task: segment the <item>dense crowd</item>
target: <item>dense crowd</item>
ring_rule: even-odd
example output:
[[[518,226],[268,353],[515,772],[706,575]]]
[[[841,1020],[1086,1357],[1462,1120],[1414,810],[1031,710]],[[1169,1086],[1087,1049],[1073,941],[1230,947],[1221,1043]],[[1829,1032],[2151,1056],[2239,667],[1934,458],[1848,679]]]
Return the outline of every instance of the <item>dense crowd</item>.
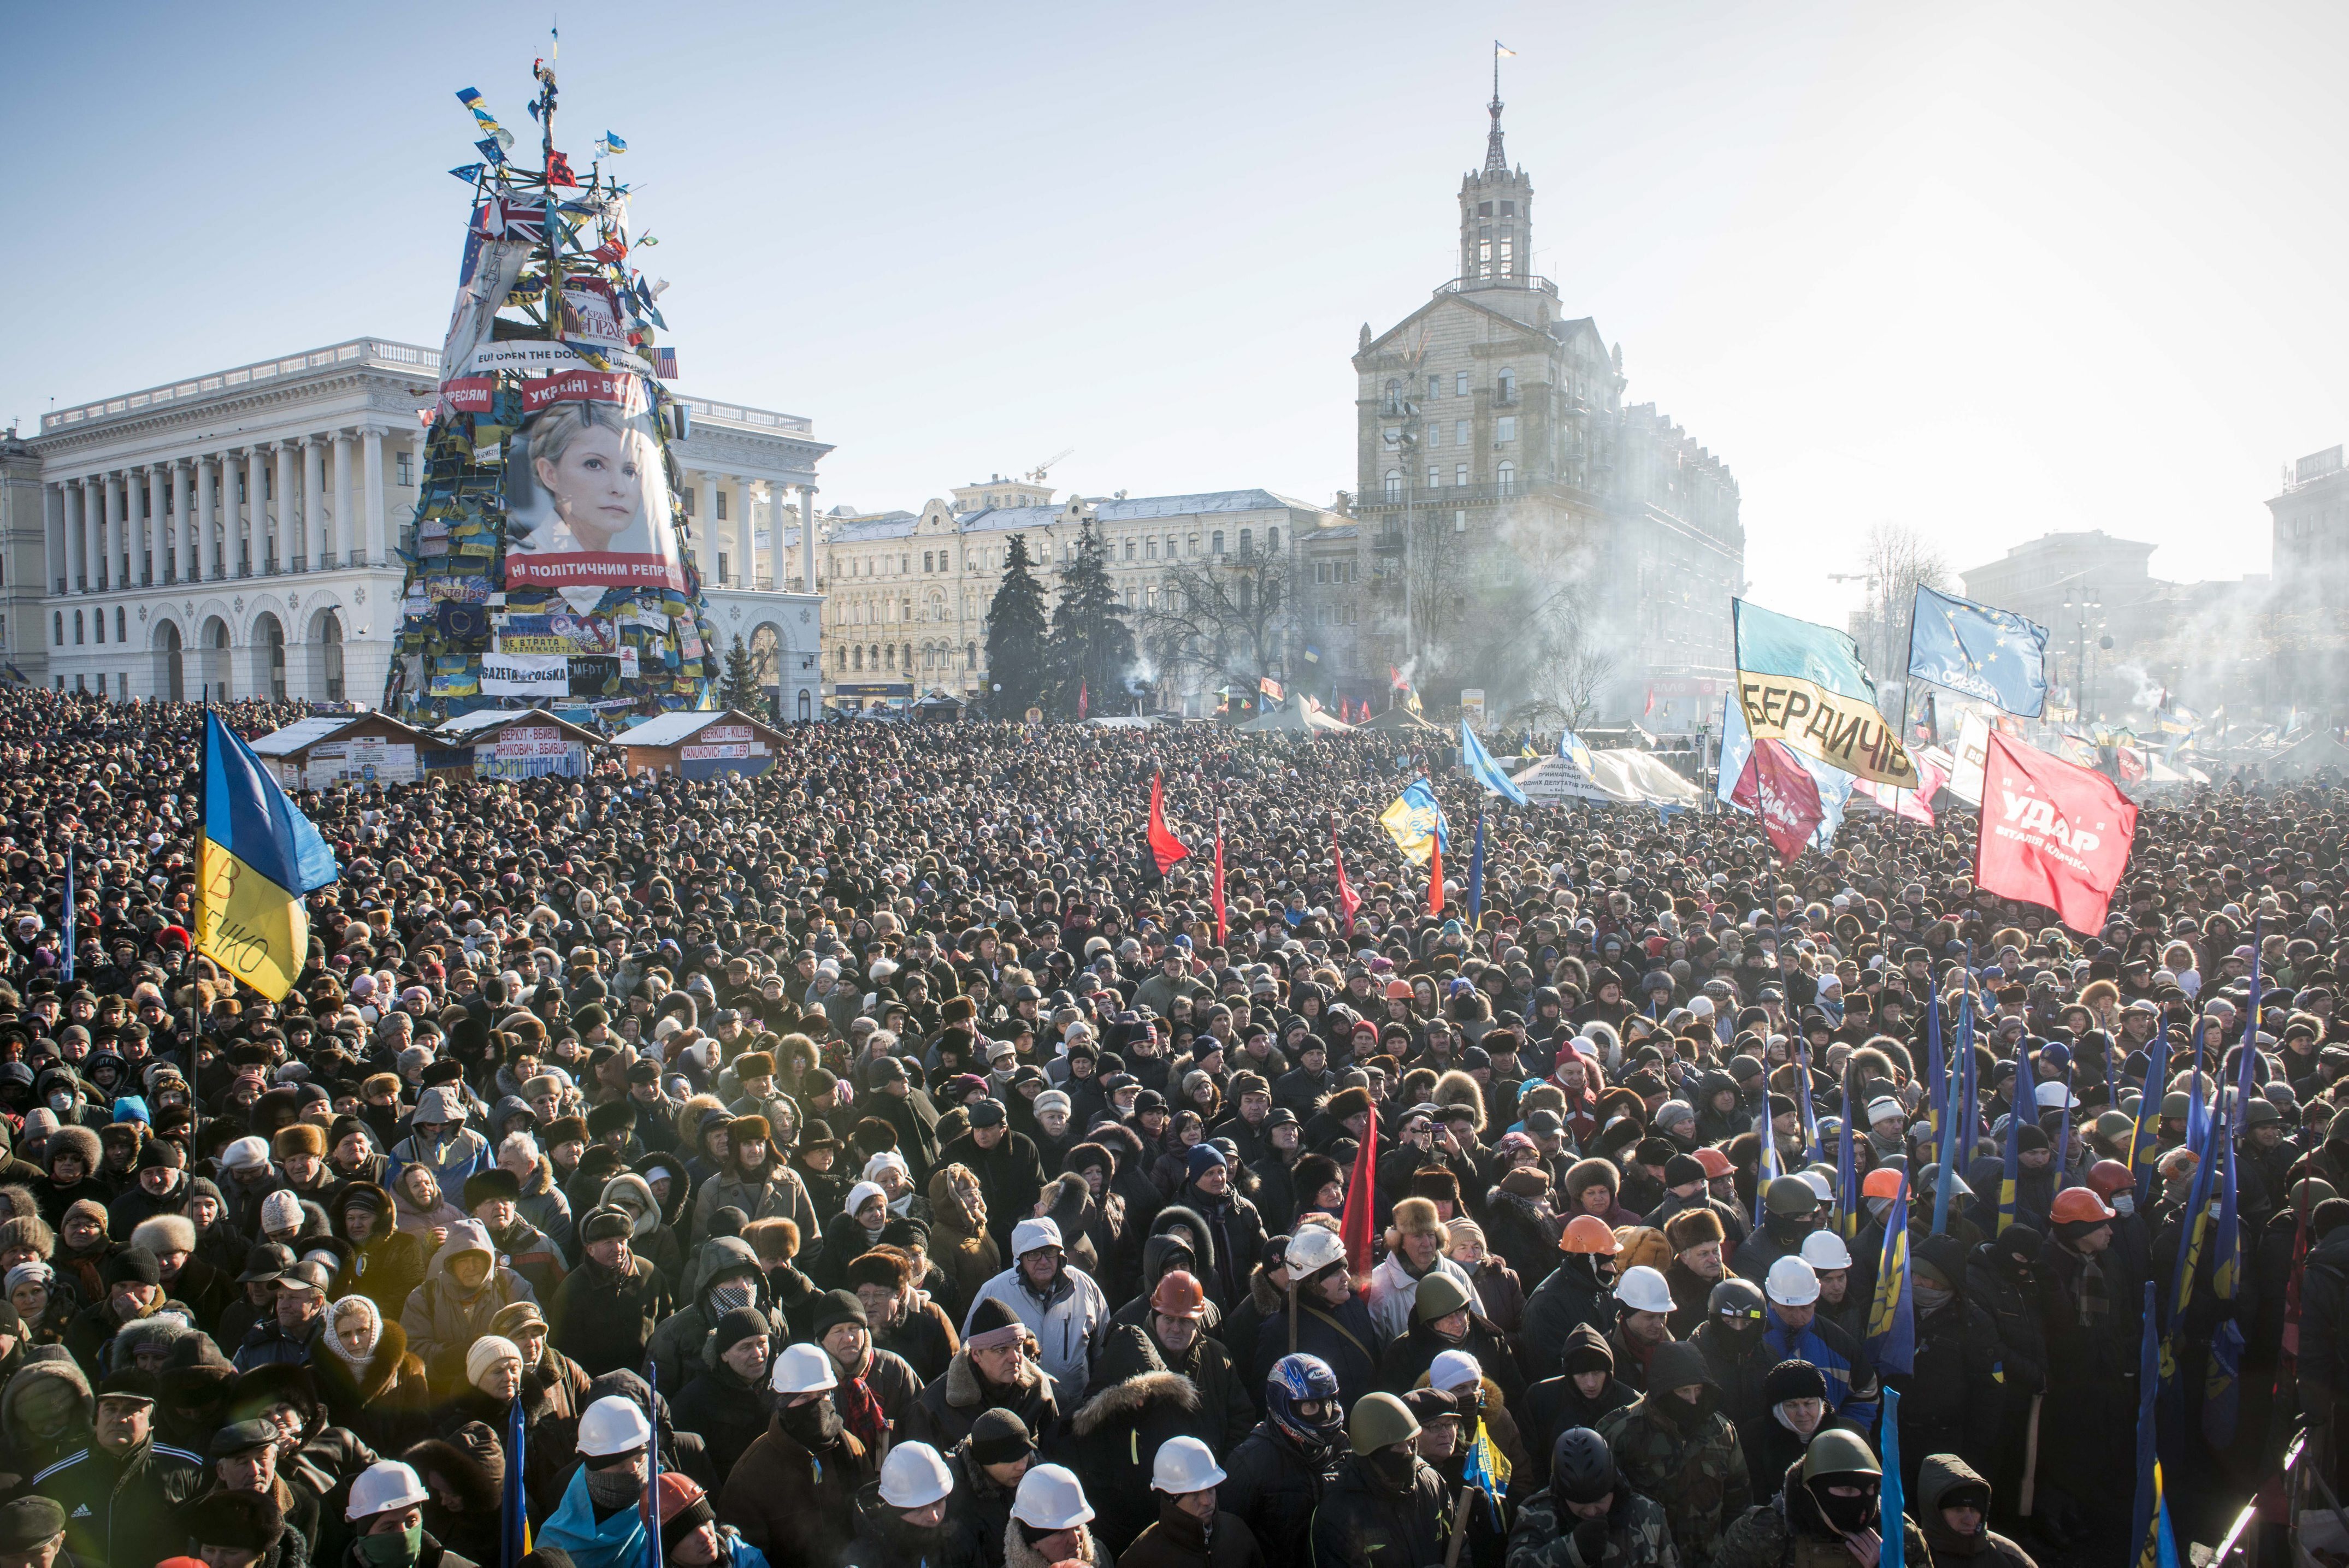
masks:
[[[2148,1335],[2171,1347],[2160,1442],[2179,1531],[2209,1541],[2301,1426],[2328,1441],[2349,1309],[2349,1045],[2336,1023],[2345,802],[2318,787],[2147,810],[2106,929],[2083,935],[1971,885],[1972,820],[1847,820],[1833,848],[1783,868],[1744,815],[1486,809],[1471,915],[1475,789],[1402,738],[961,726],[795,726],[767,776],[356,785],[297,796],[343,867],[311,903],[311,953],[294,994],[272,1004],[193,954],[200,709],[0,691],[0,834],[8,903],[0,1033],[0,1566],[466,1568],[467,1564],[1098,1568],[1510,1568],[1871,1566],[1893,1530],[1908,1563],[2128,1556],[2140,1370]],[[1432,762],[1452,832],[1441,909],[1376,818]],[[2201,1161],[2231,1139],[2241,1267],[2222,1289],[2209,1239],[2178,1258]],[[1913,1365],[1881,1367],[1871,1315],[1883,1259],[1905,1259]],[[1154,774],[1192,855],[1161,874],[1143,830]],[[2224,1415],[2209,1359],[2229,1324],[2244,1346]],[[293,716],[251,704],[221,711],[247,736]]]

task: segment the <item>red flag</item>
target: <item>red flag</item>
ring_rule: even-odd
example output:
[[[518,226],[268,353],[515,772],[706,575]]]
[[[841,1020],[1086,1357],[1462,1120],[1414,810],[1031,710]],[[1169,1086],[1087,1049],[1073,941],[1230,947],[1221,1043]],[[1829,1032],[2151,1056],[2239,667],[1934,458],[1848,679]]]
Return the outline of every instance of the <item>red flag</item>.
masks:
[[[1655,707],[1655,696],[1651,686],[1647,690],[1643,712],[1643,717],[1652,716]]]
[[[1163,813],[1163,780],[1161,775],[1154,774],[1148,817],[1148,841],[1160,874],[1164,876],[1180,861],[1189,856],[1190,851],[1167,829]]]
[[[1086,682],[1081,678],[1081,687],[1077,706],[1077,717],[1081,720],[1086,717],[1088,706],[1088,690]]]
[[[559,152],[550,152],[547,156],[545,181],[548,186],[575,187],[577,183],[565,154]]]
[[[1409,681],[1391,664],[1390,670],[1390,677],[1391,690],[1402,691],[1409,689]]]
[[[2065,925],[2086,934],[2099,932],[2126,865],[2138,812],[2113,780],[1993,732],[1989,736],[1974,877],[1978,888],[2053,908]]]
[[[1336,872],[1338,898],[1347,934],[1350,935],[1353,930],[1356,913],[1362,901],[1348,882],[1333,824],[1331,830],[1332,858]]]
[[[1225,849],[1220,822],[1219,806],[1216,813],[1211,902],[1216,919],[1216,937],[1218,946],[1225,945],[1226,939],[1226,910],[1225,882]]]
[[[1374,1264],[1373,1250],[1378,1233],[1376,1209],[1377,1111],[1374,1104],[1365,1114],[1365,1125],[1350,1176],[1341,1222],[1341,1235],[1346,1250],[1350,1274],[1358,1295],[1366,1291]]]
[[[1806,766],[1776,739],[1757,740],[1733,792],[1732,803],[1752,811],[1762,820],[1767,836],[1785,864],[1791,865],[1807,845],[1825,815],[1816,779]]]
[[[1430,879],[1428,893],[1428,910],[1431,916],[1441,916],[1444,903],[1444,882],[1441,840],[1440,835],[1430,841]]]

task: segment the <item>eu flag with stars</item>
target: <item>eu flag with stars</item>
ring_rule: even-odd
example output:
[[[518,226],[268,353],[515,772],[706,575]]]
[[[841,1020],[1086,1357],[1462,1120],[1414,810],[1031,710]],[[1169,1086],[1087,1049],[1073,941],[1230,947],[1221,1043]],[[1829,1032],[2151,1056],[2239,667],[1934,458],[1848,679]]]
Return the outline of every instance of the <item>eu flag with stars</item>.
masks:
[[[2041,717],[2046,692],[2044,655],[2049,631],[2021,616],[1920,585],[1913,603],[1909,676],[1991,704],[2020,717]]]

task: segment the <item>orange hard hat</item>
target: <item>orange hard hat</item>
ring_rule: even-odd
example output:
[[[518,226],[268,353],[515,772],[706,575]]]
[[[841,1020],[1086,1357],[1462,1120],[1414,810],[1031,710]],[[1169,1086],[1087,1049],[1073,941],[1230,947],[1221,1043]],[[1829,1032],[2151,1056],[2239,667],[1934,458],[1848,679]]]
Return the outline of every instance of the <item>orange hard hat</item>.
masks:
[[[1410,982],[1400,978],[1390,980],[1384,987],[1384,995],[1387,999],[1410,1001],[1413,995],[1413,989]]]
[[[1606,1222],[1596,1215],[1581,1214],[1570,1219],[1559,1242],[1559,1250],[1566,1253],[1614,1255],[1621,1250],[1620,1243]]]
[[[2101,1159],[2094,1163],[2086,1173],[2085,1185],[2107,1201],[2116,1193],[2131,1188],[2133,1182],[2127,1166],[2116,1161]]]
[[[2051,1210],[2051,1220],[2056,1223],[2103,1223],[2115,1218],[2115,1212],[2095,1191],[2085,1187],[2066,1188],[2057,1194]]]
[[[1899,1194],[1903,1176],[1901,1171],[1889,1167],[1880,1167],[1868,1171],[1863,1181],[1862,1196],[1868,1199],[1895,1199]]]
[[[1196,1319],[1204,1315],[1206,1299],[1201,1285],[1189,1273],[1174,1269],[1162,1276],[1152,1295],[1151,1309],[1159,1315],[1175,1318]]]
[[[1693,1156],[1702,1168],[1708,1180],[1717,1179],[1731,1175],[1733,1168],[1728,1157],[1720,1150],[1708,1145],[1698,1148]]]

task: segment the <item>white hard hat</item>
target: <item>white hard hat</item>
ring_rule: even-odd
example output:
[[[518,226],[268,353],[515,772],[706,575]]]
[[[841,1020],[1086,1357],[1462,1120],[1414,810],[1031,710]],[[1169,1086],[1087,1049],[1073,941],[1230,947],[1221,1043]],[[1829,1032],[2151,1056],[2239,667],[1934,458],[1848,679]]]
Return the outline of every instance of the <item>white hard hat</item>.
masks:
[[[592,1403],[581,1418],[576,1446],[582,1456],[605,1457],[626,1454],[649,1446],[652,1429],[642,1408],[633,1400],[618,1396],[607,1396]]]
[[[1081,1525],[1095,1516],[1077,1477],[1064,1466],[1046,1463],[1032,1466],[1019,1480],[1010,1516],[1033,1529],[1054,1532]]]
[[[1798,1255],[1790,1254],[1780,1258],[1770,1266],[1765,1280],[1765,1292],[1772,1302],[1782,1306],[1798,1306],[1810,1305],[1817,1300],[1820,1293],[1816,1274],[1812,1264]]]
[[[1807,1169],[1795,1173],[1811,1187],[1822,1203],[1831,1203],[1836,1196],[1827,1173],[1815,1169]]]
[[[429,1501],[429,1495],[413,1469],[408,1464],[395,1460],[381,1460],[368,1467],[353,1482],[346,1511],[347,1521],[354,1522]]]
[[[1814,1232],[1806,1238],[1800,1251],[1801,1257],[1816,1270],[1847,1270],[1853,1265],[1853,1260],[1843,1240],[1832,1231],[1822,1230]]]
[[[771,1389],[779,1394],[796,1395],[828,1390],[837,1387],[838,1380],[833,1362],[828,1353],[820,1346],[800,1343],[786,1346],[773,1366],[771,1381]]]
[[[1292,1277],[1304,1279],[1335,1264],[1344,1263],[1346,1256],[1343,1242],[1335,1234],[1322,1225],[1306,1225],[1299,1228],[1288,1244],[1285,1253],[1285,1264]]]
[[[1030,1218],[1020,1222],[1014,1227],[1012,1251],[1015,1259],[1041,1249],[1064,1247],[1063,1238],[1056,1222],[1049,1218]]]
[[[1151,1483],[1155,1491],[1176,1496],[1198,1492],[1218,1486],[1226,1479],[1226,1472],[1216,1465],[1211,1449],[1199,1439],[1185,1436],[1171,1439],[1159,1449],[1154,1458]]]
[[[2041,1108],[2076,1108],[2080,1103],[2078,1098],[2060,1080],[2048,1080],[2038,1085],[2034,1091],[2035,1101]]]
[[[1484,1376],[1479,1360],[1473,1355],[1460,1350],[1447,1350],[1439,1354],[1431,1364],[1428,1375],[1431,1387],[1440,1391],[1449,1391],[1464,1384],[1480,1384]]]
[[[1614,1294],[1619,1302],[1630,1310],[1670,1314],[1676,1308],[1664,1274],[1652,1267],[1642,1264],[1627,1269],[1616,1284]]]
[[[899,1509],[923,1509],[948,1496],[953,1489],[953,1476],[935,1447],[917,1441],[906,1441],[893,1447],[884,1463],[878,1485],[882,1501]]]

